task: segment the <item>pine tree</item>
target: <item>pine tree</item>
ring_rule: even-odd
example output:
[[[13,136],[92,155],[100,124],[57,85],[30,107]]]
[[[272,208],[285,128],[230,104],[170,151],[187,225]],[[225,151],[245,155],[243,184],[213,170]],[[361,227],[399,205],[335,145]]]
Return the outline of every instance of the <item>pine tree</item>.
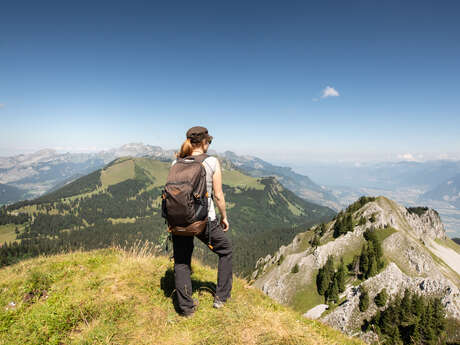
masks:
[[[406,288],[404,292],[404,295],[401,302],[400,309],[400,314],[399,312],[401,322],[404,326],[408,324],[412,321],[411,312],[410,313],[411,307],[411,294],[410,290]]]
[[[320,243],[319,236],[316,235],[316,233],[313,237],[312,241],[311,239],[311,244],[313,247],[317,247]]]
[[[386,289],[384,288],[375,296],[374,300],[377,306],[381,307],[385,305],[387,300],[388,294],[387,296]]]
[[[323,223],[321,223],[320,228],[319,235],[322,236],[323,236],[326,230],[326,225]]]
[[[328,299],[336,303],[338,300],[339,286],[338,288],[337,276],[338,275],[334,274],[334,277],[331,283],[330,292],[328,295]]]
[[[435,329],[435,333],[438,334],[443,334],[446,328],[446,321],[445,314],[440,298],[435,298],[433,301],[433,328]]]
[[[367,278],[374,276],[377,272],[377,265],[375,255],[372,255],[370,259],[369,269],[366,275],[366,279]]]
[[[319,269],[317,277],[317,289],[319,294],[321,295],[325,295],[325,293],[328,287],[329,283],[329,278],[326,273],[324,267],[323,267]]]
[[[344,291],[345,290],[345,286],[346,272],[346,267],[344,263],[343,258],[340,259],[340,264],[337,273],[337,278],[338,290],[340,293]]]
[[[352,215],[353,214],[349,213],[346,218],[345,233],[348,232],[352,232],[353,230],[353,220]]]
[[[322,268],[319,269],[316,281],[318,293],[325,296],[327,302],[327,295],[326,293],[331,283],[334,273],[334,264],[332,255],[329,255],[325,264]]]
[[[355,276],[355,278],[358,278],[358,276],[360,273],[360,257],[361,256],[357,255],[353,257],[353,260],[351,266],[351,270]]]
[[[338,216],[334,224],[333,231],[334,229],[333,236],[335,238],[336,238],[340,236],[343,232],[343,219],[341,215],[339,216]]]
[[[361,312],[363,312],[367,310],[369,305],[369,298],[367,290],[365,290],[362,286],[361,296],[360,294],[359,303],[359,308]]]
[[[360,264],[360,271],[364,273],[362,274],[366,274],[367,271],[368,273],[369,265],[369,260],[368,256],[367,247],[365,243],[362,248],[362,249],[359,262]]]

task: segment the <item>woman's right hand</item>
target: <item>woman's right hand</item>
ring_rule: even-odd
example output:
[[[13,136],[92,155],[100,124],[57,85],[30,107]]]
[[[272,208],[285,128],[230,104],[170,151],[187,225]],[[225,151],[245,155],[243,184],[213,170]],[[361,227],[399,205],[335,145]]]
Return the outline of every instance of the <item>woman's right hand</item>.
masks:
[[[229,227],[229,223],[226,217],[225,218],[221,218],[220,223],[222,227],[224,232],[228,231]]]

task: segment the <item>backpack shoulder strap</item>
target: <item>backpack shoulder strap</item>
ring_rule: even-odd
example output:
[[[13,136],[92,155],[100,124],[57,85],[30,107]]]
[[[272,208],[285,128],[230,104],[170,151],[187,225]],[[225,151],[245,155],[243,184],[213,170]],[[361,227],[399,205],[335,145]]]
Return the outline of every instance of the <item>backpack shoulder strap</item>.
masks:
[[[209,157],[209,155],[205,153],[198,155],[191,155],[184,158],[185,159],[192,159],[197,162],[202,163],[203,163],[204,160]]]

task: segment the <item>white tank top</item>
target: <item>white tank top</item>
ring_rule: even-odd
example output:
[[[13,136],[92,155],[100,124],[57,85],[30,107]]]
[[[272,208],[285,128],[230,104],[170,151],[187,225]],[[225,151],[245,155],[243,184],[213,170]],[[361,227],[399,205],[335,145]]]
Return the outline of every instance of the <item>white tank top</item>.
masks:
[[[209,195],[208,200],[208,217],[212,220],[216,220],[216,214],[214,205],[213,201],[211,197],[213,192],[213,175],[217,168],[218,161],[216,157],[208,156],[203,162],[206,172],[206,183],[208,195]],[[176,159],[172,163],[173,166],[176,162]]]

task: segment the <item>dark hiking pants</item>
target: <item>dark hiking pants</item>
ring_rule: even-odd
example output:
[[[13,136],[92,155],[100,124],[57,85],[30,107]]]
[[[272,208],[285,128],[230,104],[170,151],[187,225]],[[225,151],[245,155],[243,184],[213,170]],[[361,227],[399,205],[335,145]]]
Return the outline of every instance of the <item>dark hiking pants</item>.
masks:
[[[194,305],[192,297],[191,266],[191,259],[194,247],[194,237],[178,236],[172,235],[174,256],[175,287],[178,305],[181,312],[184,313],[190,312]],[[218,275],[216,293],[215,299],[224,302],[231,296],[232,282],[232,245],[227,235],[218,221],[210,221],[208,231],[211,231],[211,244],[213,247],[212,251],[219,256],[218,267]],[[206,230],[197,236],[203,243],[208,244],[208,234]]]

